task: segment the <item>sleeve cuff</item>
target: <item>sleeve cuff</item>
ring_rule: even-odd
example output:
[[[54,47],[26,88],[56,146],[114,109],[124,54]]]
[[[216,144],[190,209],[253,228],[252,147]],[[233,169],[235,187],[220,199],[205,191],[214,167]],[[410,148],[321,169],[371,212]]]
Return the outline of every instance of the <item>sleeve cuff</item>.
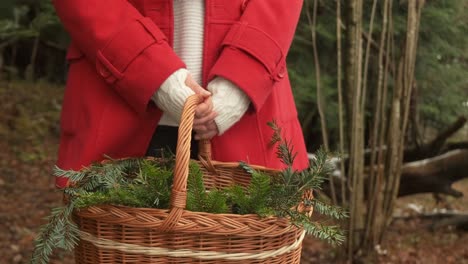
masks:
[[[170,75],[161,85],[157,92],[154,93],[151,98],[160,109],[167,114],[174,120],[180,123],[180,119],[182,114],[183,107],[187,98],[195,93],[189,88],[185,85],[185,81],[189,73],[187,69],[181,68],[183,69],[179,69]]]
[[[218,128],[219,134],[220,136],[241,119],[247,110],[250,104],[250,101],[248,96],[232,82],[221,77],[216,77],[209,83],[207,88],[213,95],[213,101],[214,111],[218,113],[217,117],[215,118],[215,122]]]
[[[280,76],[278,80],[272,77],[261,62],[248,54],[234,47],[226,47],[223,50],[221,55],[210,72],[208,79],[211,80],[217,76],[222,77],[232,82],[244,92],[249,98],[256,111],[260,110],[271,92],[275,82],[284,77],[284,71],[274,76]]]

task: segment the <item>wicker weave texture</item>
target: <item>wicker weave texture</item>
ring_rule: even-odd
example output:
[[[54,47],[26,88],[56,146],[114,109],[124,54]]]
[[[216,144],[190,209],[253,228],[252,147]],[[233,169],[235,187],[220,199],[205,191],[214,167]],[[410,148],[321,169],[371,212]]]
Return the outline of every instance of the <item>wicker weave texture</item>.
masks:
[[[185,209],[191,129],[195,107],[202,99],[196,95],[189,98],[186,103],[179,128],[179,135],[171,200],[171,209],[133,208],[122,206],[94,206],[74,212],[73,218],[81,231],[81,238],[75,250],[76,263],[82,264],[109,263],[254,263],[288,263],[294,264],[300,262],[302,240],[304,236],[303,230],[291,225],[287,219],[280,219],[275,217],[261,218],[256,215],[214,214],[189,211]],[[238,184],[245,186],[250,183],[250,175],[239,168],[237,163],[224,163],[211,160],[209,142],[202,142],[200,153],[200,163],[207,188],[221,188]],[[274,174],[275,171],[260,167],[254,167]]]

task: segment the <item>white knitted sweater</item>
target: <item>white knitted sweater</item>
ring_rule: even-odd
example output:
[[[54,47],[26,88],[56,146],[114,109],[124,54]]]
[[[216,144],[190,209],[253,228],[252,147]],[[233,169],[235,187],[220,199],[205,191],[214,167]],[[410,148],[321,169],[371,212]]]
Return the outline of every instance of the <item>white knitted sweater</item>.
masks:
[[[176,54],[185,62],[187,69],[179,69],[170,76],[166,80],[152,98],[155,102],[164,112],[159,124],[163,125],[178,126],[183,105],[187,97],[194,93],[190,88],[185,85],[185,80],[189,72],[197,83],[201,84],[202,78],[203,41],[204,27],[204,0],[173,0],[174,16],[174,44],[173,48]],[[246,111],[250,103],[250,101],[246,94],[230,81],[220,77],[217,77],[207,85],[208,90],[212,92],[214,109],[219,114],[215,119],[220,134],[222,134],[238,121]]]

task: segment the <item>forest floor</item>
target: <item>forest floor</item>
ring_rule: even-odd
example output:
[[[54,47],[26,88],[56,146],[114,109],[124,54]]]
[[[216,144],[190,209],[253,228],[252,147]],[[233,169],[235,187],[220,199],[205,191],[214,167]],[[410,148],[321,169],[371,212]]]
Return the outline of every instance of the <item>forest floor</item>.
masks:
[[[51,171],[55,163],[58,141],[58,112],[63,88],[36,85],[27,89],[17,89],[17,86],[0,82],[0,104],[2,108],[0,112],[0,160],[0,263],[28,263],[32,252],[34,239],[41,225],[46,222],[45,218],[53,208],[62,204],[62,194],[55,189]],[[429,227],[433,221],[418,217],[412,208],[416,208],[424,212],[431,212],[435,209],[446,209],[449,204],[452,209],[468,212],[468,180],[455,183],[455,187],[466,195],[458,199],[448,198],[445,204],[436,204],[431,195],[423,194],[399,199],[396,214],[406,217],[393,221],[382,244],[374,255],[363,261],[365,263],[421,263],[468,264],[468,232],[464,232],[448,227],[432,231]],[[344,263],[338,255],[339,249],[331,247],[313,238],[306,238],[303,247],[302,263]],[[72,253],[56,252],[51,263],[74,263]],[[26,90],[22,95],[20,90]],[[40,97],[34,91],[40,92]]]

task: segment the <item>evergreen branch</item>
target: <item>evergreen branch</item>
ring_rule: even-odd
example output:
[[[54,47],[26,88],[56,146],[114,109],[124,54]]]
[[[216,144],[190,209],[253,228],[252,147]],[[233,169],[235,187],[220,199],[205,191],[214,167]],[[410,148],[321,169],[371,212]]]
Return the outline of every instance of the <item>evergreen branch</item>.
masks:
[[[273,131],[273,134],[271,139],[269,145],[272,146],[281,141],[282,141],[281,132],[281,128],[277,125],[276,120],[274,120],[272,121],[267,123],[267,125],[271,127]]]
[[[310,234],[317,238],[321,240],[324,240],[333,245],[340,245],[344,242],[346,238],[342,230],[337,226],[325,226],[319,223],[313,222],[313,223],[306,221],[304,221],[299,224],[303,227],[307,234]]]
[[[291,141],[288,141],[282,140],[278,145],[276,154],[279,159],[286,165],[288,166],[292,166],[297,155],[297,151],[295,154],[293,151],[294,149],[292,145]]]
[[[200,212],[204,210],[203,205],[206,200],[206,192],[201,172],[198,166],[195,165],[195,163],[192,163],[189,165],[192,173],[189,174],[187,185],[188,190],[190,190],[187,195],[187,202],[186,206],[188,210]]]
[[[268,210],[265,209],[271,197],[270,198],[271,193],[270,176],[266,174],[254,171],[251,181],[248,187],[248,191],[251,211],[254,213],[259,213],[257,212],[262,211],[263,216]]]
[[[54,247],[59,246],[68,250],[72,249],[77,244],[78,238],[78,229],[75,223],[72,222],[70,217],[74,207],[72,202],[67,205],[53,209],[51,214],[47,219],[48,223],[42,227],[38,236],[35,241],[35,248],[32,255],[31,264],[45,264],[49,263],[50,257],[53,252]]]
[[[286,166],[291,167],[297,154],[293,152],[293,147],[291,141],[288,141],[284,140],[281,134],[281,129],[277,124],[275,120],[271,121],[266,124],[271,127],[273,131],[273,133],[272,138],[270,142],[270,146],[277,144],[277,149],[276,154],[277,156]]]
[[[316,199],[312,199],[314,200],[309,200],[305,201],[305,205],[308,206],[310,205],[313,206],[314,210],[320,213],[320,214],[328,216],[334,219],[341,220],[349,217],[347,212],[342,208],[337,206],[330,205]]]
[[[231,205],[232,211],[235,214],[247,214],[252,213],[250,207],[251,203],[249,198],[245,191],[242,187],[238,185],[234,185],[226,190],[229,203]]]
[[[239,166],[245,171],[250,174],[253,174],[255,172],[253,168],[251,167],[246,163],[241,161],[240,163],[239,161]]]
[[[210,190],[207,194],[205,199],[206,203],[204,207],[204,211],[214,213],[229,213],[229,209],[227,203],[227,195],[221,190]]]
[[[56,165],[55,164],[53,171],[53,175],[57,177],[65,177],[69,179],[70,181],[75,182],[79,182],[83,180],[85,178],[89,171],[86,169],[84,169],[80,171],[68,170],[64,170],[59,167]]]
[[[293,154],[292,143],[281,138],[281,130],[275,122],[271,122],[274,133],[271,143],[277,145],[277,155],[287,167],[278,174],[271,175],[265,172],[255,170],[246,163],[241,162],[239,166],[252,176],[248,186],[234,185],[228,188],[207,190],[204,184],[203,175],[198,163],[190,162],[187,195],[187,210],[212,213],[255,214],[263,216],[289,217],[291,223],[304,228],[307,232],[332,243],[342,243],[344,238],[340,228],[333,226],[325,226],[311,221],[306,212],[300,212],[295,208],[302,203],[306,206],[313,206],[317,212],[335,219],[342,219],[348,216],[341,208],[329,205],[317,200],[310,200],[303,198],[304,192],[313,189],[319,189],[330,171],[326,153],[320,150],[309,169],[300,172],[293,169],[292,165],[297,154]],[[47,263],[55,247],[71,250],[77,243],[79,230],[71,218],[73,209],[105,204],[123,205],[134,207],[167,209],[169,205],[173,175],[174,161],[173,157],[169,159],[148,160],[143,158],[119,160],[110,159],[105,162],[93,164],[79,171],[64,170],[56,166],[53,173],[57,176],[66,177],[73,183],[63,191],[70,198],[66,207],[60,207],[53,210],[48,224],[44,226],[36,242],[32,263]]]

